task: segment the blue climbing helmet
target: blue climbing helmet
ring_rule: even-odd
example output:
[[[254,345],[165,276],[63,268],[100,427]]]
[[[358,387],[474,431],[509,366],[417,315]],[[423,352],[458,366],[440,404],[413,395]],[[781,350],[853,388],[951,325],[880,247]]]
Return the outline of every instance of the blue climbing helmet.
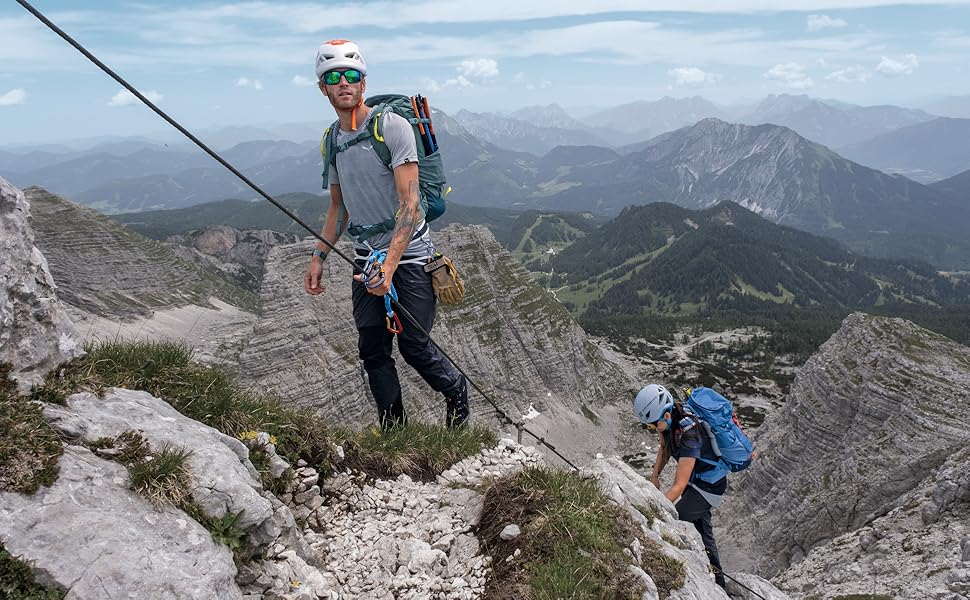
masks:
[[[649,384],[641,389],[636,396],[634,400],[634,411],[643,424],[648,424],[655,423],[664,418],[664,414],[672,411],[674,404],[674,400],[671,394],[664,386],[656,384]]]

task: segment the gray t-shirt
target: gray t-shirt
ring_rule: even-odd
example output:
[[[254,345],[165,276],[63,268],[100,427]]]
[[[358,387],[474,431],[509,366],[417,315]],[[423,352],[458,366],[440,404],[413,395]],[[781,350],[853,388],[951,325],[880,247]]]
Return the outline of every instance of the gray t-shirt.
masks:
[[[340,185],[343,202],[353,223],[364,226],[379,223],[394,217],[400,206],[398,195],[392,170],[386,168],[373,147],[373,139],[369,138],[350,147],[336,155],[336,164],[329,169],[329,185]],[[411,125],[402,117],[389,111],[382,114],[381,128],[385,143],[391,154],[391,169],[408,162],[418,162],[415,137]],[[349,132],[338,129],[336,140],[338,144],[351,140],[373,124],[373,109],[357,130]],[[366,242],[375,248],[387,248],[393,235],[389,232],[369,237]],[[420,238],[413,241],[405,254],[428,253],[422,248],[430,246],[430,240],[418,246]],[[418,224],[417,229],[423,227],[423,220]]]

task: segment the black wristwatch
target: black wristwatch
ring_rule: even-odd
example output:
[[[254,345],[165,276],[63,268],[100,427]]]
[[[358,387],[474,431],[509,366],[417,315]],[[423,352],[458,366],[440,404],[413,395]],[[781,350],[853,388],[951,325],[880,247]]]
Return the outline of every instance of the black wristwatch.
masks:
[[[323,260],[326,260],[328,253],[323,251],[318,248],[314,248],[314,249],[311,255],[313,257],[320,257],[322,261]]]

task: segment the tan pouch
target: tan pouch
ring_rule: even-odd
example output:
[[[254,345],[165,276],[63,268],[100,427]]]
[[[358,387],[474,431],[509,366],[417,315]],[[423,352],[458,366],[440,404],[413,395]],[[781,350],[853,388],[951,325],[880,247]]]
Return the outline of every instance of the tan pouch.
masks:
[[[436,297],[440,302],[450,305],[459,304],[463,298],[464,292],[464,283],[450,259],[443,255],[423,266],[424,270],[432,273],[433,286]]]

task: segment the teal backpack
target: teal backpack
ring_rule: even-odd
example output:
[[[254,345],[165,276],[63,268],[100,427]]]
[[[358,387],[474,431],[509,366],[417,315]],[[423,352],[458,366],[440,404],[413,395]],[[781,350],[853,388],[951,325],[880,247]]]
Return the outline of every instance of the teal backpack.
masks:
[[[685,404],[686,412],[698,418],[702,428],[709,438],[717,460],[699,459],[718,468],[699,474],[699,478],[713,482],[723,476],[727,471],[737,472],[748,468],[752,461],[753,445],[741,427],[730,401],[711,388],[700,387],[692,390],[687,390],[688,399]]]
[[[385,94],[367,98],[364,103],[373,109],[371,121],[367,129],[356,137],[341,144],[336,144],[336,133],[340,121],[335,121],[324,133],[320,148],[324,166],[322,175],[325,189],[328,185],[329,169],[335,162],[338,153],[364,140],[373,139],[372,146],[385,166],[390,169],[391,153],[383,138],[382,116],[389,110],[406,119],[412,126],[415,136],[418,155],[420,201],[425,213],[425,220],[429,222],[435,220],[445,212],[445,197],[451,190],[446,181],[441,155],[438,149],[427,101],[420,96],[412,97],[396,94]],[[392,214],[385,221],[375,224],[361,225],[350,222],[347,229],[349,234],[361,240],[394,230],[395,218]]]

